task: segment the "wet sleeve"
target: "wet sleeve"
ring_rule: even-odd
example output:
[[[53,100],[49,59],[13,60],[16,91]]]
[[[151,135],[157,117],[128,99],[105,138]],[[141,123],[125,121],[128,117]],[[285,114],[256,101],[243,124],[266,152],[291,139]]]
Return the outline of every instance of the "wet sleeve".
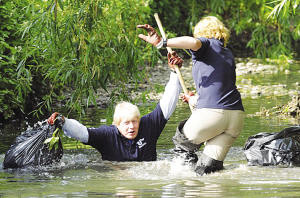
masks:
[[[170,77],[170,79],[165,88],[165,90],[163,96],[160,101],[160,106],[162,110],[164,116],[166,120],[168,120],[174,111],[178,102],[180,91],[181,93],[181,86],[180,82],[176,73],[171,72]]]
[[[65,122],[62,128],[64,130],[64,134],[69,137],[74,138],[82,142],[83,143],[87,143],[89,138],[89,136],[87,128],[76,120],[72,119],[65,118]]]

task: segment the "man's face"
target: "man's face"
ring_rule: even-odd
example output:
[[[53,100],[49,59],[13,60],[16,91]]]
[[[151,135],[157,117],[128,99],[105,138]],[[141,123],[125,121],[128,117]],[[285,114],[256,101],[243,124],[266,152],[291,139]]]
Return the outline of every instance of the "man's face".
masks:
[[[129,119],[123,118],[120,123],[117,127],[121,134],[128,139],[132,140],[133,139],[138,135],[139,123],[139,119],[137,118]]]

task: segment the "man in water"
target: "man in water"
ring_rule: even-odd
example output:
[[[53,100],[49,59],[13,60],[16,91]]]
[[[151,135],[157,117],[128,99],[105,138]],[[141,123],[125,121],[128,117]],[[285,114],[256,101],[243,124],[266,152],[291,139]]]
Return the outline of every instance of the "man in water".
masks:
[[[112,126],[104,125],[97,128],[88,128],[77,121],[73,119],[68,119],[56,112],[49,117],[48,122],[51,125],[61,125],[65,135],[76,139],[87,145],[92,146],[100,152],[103,160],[116,161],[153,161],[157,159],[156,148],[157,141],[165,126],[168,120],[174,111],[181,91],[181,86],[176,73],[171,72],[169,81],[165,88],[165,92],[154,110],[150,113],[140,118],[140,113],[136,105],[126,102],[121,102],[116,106]],[[173,51],[172,53],[168,53],[168,66],[174,69],[174,65],[178,65],[179,69],[182,65],[182,59]],[[153,33],[152,34],[153,37],[158,36],[155,30],[152,29]]]

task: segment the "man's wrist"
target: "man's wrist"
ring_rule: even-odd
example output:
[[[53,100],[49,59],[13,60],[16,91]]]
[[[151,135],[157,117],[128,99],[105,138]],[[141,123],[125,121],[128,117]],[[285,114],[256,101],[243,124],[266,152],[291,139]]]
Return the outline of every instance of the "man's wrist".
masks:
[[[173,72],[170,72],[170,76],[169,83],[172,84],[181,86],[181,84],[177,74]]]

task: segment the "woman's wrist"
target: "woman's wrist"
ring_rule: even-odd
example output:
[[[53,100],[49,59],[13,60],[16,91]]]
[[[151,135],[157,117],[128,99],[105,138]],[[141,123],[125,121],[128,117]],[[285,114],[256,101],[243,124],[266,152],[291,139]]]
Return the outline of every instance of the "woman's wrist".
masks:
[[[163,48],[167,47],[167,40],[169,39],[165,38],[162,38],[160,42],[155,46],[159,49],[163,47],[165,47]]]

